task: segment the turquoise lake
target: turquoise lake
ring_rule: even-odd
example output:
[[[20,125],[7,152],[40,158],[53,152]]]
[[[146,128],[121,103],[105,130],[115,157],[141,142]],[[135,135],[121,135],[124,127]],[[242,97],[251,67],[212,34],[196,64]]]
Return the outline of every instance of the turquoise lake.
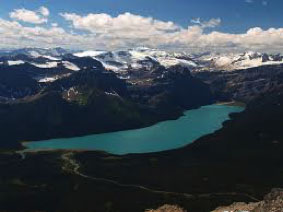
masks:
[[[24,145],[27,149],[27,151],[32,150],[59,150],[63,149],[68,150],[68,149],[75,150],[98,150],[120,155],[132,153],[143,153],[156,152],[179,148],[187,145],[199,138],[205,135],[212,133],[221,128],[224,121],[229,119],[229,114],[233,112],[238,112],[243,111],[244,107],[220,105],[209,105],[196,109],[186,111],[183,116],[176,120],[165,121],[146,128],[108,133],[90,135],[82,137],[66,138],[24,143]]]

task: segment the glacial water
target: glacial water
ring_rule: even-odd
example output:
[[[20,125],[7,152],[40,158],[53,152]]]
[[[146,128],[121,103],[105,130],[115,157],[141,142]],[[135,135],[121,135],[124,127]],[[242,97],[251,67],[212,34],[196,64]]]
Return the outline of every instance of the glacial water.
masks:
[[[59,150],[63,149],[82,150],[98,150],[120,155],[132,153],[143,153],[156,152],[179,148],[191,143],[202,136],[212,133],[221,128],[224,121],[229,119],[229,114],[233,112],[239,112],[243,110],[243,107],[222,105],[208,105],[197,109],[185,111],[185,115],[176,120],[165,121],[146,128],[108,133],[97,134],[81,137],[55,139],[43,141],[29,142],[24,143],[24,145],[27,149],[27,151],[32,150]]]

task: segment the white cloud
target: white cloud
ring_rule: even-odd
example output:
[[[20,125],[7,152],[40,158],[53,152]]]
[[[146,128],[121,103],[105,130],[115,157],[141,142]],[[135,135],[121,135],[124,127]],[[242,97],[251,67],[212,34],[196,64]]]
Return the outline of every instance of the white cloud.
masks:
[[[42,16],[46,16],[45,17],[49,16],[50,12],[49,12],[48,8],[42,6],[42,7],[39,8],[38,12],[42,14]]]
[[[45,7],[41,7],[36,11],[28,10],[24,8],[20,9],[16,9],[9,14],[12,19],[24,22],[35,24],[42,24],[47,22],[48,21],[47,16],[49,16],[49,10]]]
[[[251,0],[245,0],[246,3],[253,3],[255,1]]]
[[[162,21],[149,17],[145,17],[128,13],[123,14],[113,17],[107,14],[89,14],[85,16],[81,16],[73,13],[60,14],[72,25],[71,31],[66,31],[55,23],[51,23],[51,27],[41,26],[26,27],[15,21],[11,21],[0,19],[0,48],[37,46],[38,47],[53,47],[60,46],[68,48],[87,49],[106,49],[129,48],[140,46],[147,46],[157,48],[164,48],[176,51],[187,51],[191,52],[212,51],[240,51],[249,50],[269,52],[279,52],[283,53],[283,28],[272,28],[265,30],[259,27],[252,28],[241,34],[226,33],[220,32],[215,30],[209,33],[204,30],[208,27],[212,28],[217,26],[221,23],[221,19],[214,19],[204,22],[199,18],[191,21],[194,24],[185,28],[169,21]]]
[[[58,23],[52,23],[51,26],[54,27],[58,27]]]
[[[197,19],[193,19],[192,18],[191,23],[199,25],[203,28],[213,28],[219,26],[221,23],[221,19],[219,18],[213,18],[208,21],[201,21],[201,19],[199,18],[195,18]]]
[[[33,47],[54,47],[58,46],[71,47],[80,47],[87,43],[89,44],[89,40],[83,36],[74,36],[68,33],[63,29],[59,27],[52,27],[48,28],[36,26],[34,27],[26,27],[15,21],[9,21],[0,19],[0,48],[10,48]]]
[[[67,21],[71,21],[72,25],[75,29],[79,29],[88,31],[97,34],[101,34],[112,33],[120,37],[136,36],[137,37],[146,37],[151,34],[152,36],[169,32],[173,32],[179,30],[180,27],[172,22],[165,22],[154,19],[150,17],[145,17],[128,13],[121,14],[116,17],[113,17],[107,14],[101,13],[103,14],[89,14],[86,16],[80,16],[76,14],[72,13],[62,13],[61,16],[65,18]]]

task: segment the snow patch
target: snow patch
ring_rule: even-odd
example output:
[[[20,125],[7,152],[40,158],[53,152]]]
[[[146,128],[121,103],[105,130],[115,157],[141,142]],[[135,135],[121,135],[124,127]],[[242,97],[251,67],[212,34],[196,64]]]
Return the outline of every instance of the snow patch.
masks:
[[[80,69],[78,66],[68,61],[62,61],[63,66],[68,69],[74,71],[79,71]]]
[[[37,81],[41,83],[53,82],[57,80],[59,78],[57,77],[44,77],[46,78],[42,78]]]
[[[55,68],[59,65],[58,64],[57,62],[49,62],[42,64],[34,63],[30,63],[33,65],[39,68]]]
[[[197,64],[195,62],[181,59],[169,58],[159,58],[157,59],[159,63],[163,66],[167,68],[172,66],[179,65],[183,66],[184,67],[197,67]]]
[[[106,95],[115,96],[120,97],[119,94],[114,91],[112,92],[105,92]]]
[[[16,60],[12,61],[11,60],[7,61],[7,63],[9,66],[18,65],[24,64],[25,62],[21,60]]]
[[[98,51],[87,51],[75,53],[73,55],[77,57],[95,57],[104,53],[106,52],[104,51],[96,50]]]
[[[62,59],[58,58],[46,55],[41,55],[41,57],[54,61],[58,61]]]

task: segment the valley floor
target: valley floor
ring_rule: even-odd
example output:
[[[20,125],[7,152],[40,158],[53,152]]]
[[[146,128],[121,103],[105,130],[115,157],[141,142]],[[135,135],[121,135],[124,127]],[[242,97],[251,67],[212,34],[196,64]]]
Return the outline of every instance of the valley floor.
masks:
[[[101,152],[82,152],[70,151],[29,153],[24,156],[11,152],[1,152],[0,157],[0,211],[19,212],[46,211],[71,212],[75,211],[84,212],[119,212],[142,212],[148,209],[157,208],[165,204],[178,205],[190,212],[209,212],[220,206],[230,205],[236,202],[259,202],[272,188],[283,187],[283,135],[282,129],[283,95],[266,95],[266,96],[250,104],[245,111],[238,115],[232,115],[233,120],[226,122],[223,128],[211,135],[207,135],[192,144],[180,149],[158,153],[117,156]]]

